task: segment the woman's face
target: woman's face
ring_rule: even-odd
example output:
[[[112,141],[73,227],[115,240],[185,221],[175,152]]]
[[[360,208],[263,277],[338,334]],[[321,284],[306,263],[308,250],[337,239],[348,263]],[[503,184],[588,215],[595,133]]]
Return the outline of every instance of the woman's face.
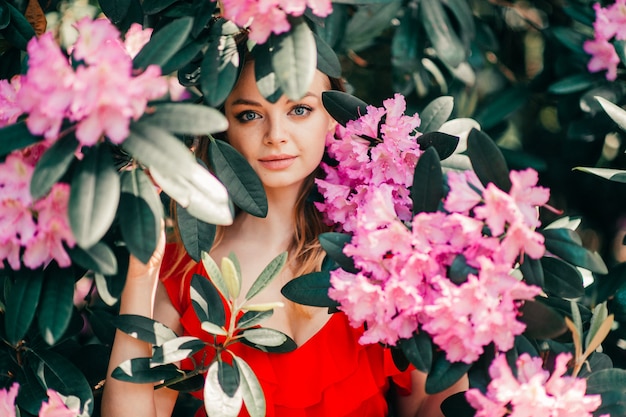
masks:
[[[323,155],[327,133],[335,128],[335,122],[322,105],[321,92],[331,89],[328,77],[318,70],[307,94],[299,101],[291,101],[284,95],[275,103],[268,102],[258,91],[255,80],[253,64],[247,64],[244,68],[237,84],[225,102],[225,114],[229,123],[227,134],[228,142],[245,157],[259,176],[266,189],[299,186],[318,167]]]

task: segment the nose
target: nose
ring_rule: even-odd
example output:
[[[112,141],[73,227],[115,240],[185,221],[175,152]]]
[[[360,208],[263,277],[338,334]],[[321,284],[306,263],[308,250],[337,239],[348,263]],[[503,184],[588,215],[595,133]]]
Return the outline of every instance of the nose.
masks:
[[[267,116],[267,129],[266,134],[264,139],[264,143],[270,145],[277,144],[287,142],[288,134],[287,121],[282,120],[280,116]]]

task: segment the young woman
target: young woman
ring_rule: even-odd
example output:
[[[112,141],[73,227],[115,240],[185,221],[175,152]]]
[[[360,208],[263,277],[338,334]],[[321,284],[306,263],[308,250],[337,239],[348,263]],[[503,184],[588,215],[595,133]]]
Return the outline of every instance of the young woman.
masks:
[[[268,198],[267,218],[257,218],[241,212],[230,226],[223,228],[221,238],[209,254],[218,262],[233,251],[241,262],[244,294],[265,266],[280,253],[289,250],[289,261],[278,277],[254,299],[256,303],[283,301],[284,308],[275,309],[274,314],[262,325],[284,332],[297,343],[298,349],[288,353],[267,353],[243,346],[238,353],[248,362],[261,382],[267,401],[267,415],[281,417],[313,416],[328,417],[339,416],[382,417],[387,415],[387,392],[393,385],[402,395],[397,396],[398,416],[442,416],[438,406],[448,395],[467,388],[465,380],[437,395],[429,396],[424,393],[425,374],[415,371],[399,372],[393,364],[389,352],[380,345],[361,346],[357,342],[362,330],[351,328],[342,312],[329,315],[327,309],[297,305],[282,297],[281,287],[295,276],[319,270],[324,254],[315,237],[324,229],[319,216],[306,198],[324,151],[326,135],[335,130],[335,122],[325,110],[321,101],[322,92],[331,88],[330,78],[318,70],[308,92],[301,100],[293,101],[283,96],[275,104],[265,100],[256,87],[253,65],[246,63],[237,84],[225,103],[225,114],[228,120],[227,140],[247,159],[261,179]],[[138,314],[153,318],[167,325],[179,334],[191,334],[185,313],[190,306],[188,285],[191,273],[181,266],[176,273],[163,275],[162,260],[166,265],[181,264],[164,256],[164,238],[147,266],[131,257],[126,285],[121,300],[120,314]],[[102,409],[103,417],[170,416],[177,396],[176,392],[168,389],[154,390],[152,385],[121,382],[110,377],[106,380]],[[151,356],[151,346],[117,331],[108,372],[129,358]]]

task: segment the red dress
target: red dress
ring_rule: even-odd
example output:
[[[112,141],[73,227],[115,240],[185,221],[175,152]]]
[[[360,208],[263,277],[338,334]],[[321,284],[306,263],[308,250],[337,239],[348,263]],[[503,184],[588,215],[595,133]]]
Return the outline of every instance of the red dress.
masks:
[[[408,395],[411,390],[410,371],[401,372],[395,367],[389,350],[378,344],[363,346],[357,342],[363,332],[362,328],[355,329],[350,326],[346,315],[340,312],[334,314],[320,330],[301,346],[289,353],[267,353],[240,343],[233,344],[229,348],[249,364],[261,384],[267,403],[267,417],[387,417],[388,409],[385,397],[392,379],[401,395]],[[202,330],[190,301],[190,280],[194,273],[207,276],[201,263],[194,267],[190,273],[170,276],[163,281],[173,305],[180,314],[184,335],[193,336],[208,340],[208,333]],[[240,416],[248,416],[244,405]],[[199,391],[197,395],[200,399],[203,393]],[[181,367],[187,368],[184,362]]]

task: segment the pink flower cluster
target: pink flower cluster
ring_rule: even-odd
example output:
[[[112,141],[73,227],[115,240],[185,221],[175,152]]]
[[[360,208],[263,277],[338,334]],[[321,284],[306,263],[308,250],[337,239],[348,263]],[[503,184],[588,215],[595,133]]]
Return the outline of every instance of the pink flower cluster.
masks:
[[[34,202],[29,192],[31,178],[37,161],[46,148],[46,143],[40,143],[24,150],[11,153],[0,166],[0,269],[5,259],[13,270],[18,270],[23,265],[32,269],[45,265],[53,259],[62,267],[70,266],[71,261],[62,243],[70,247],[76,244],[69,225],[68,208],[70,188],[68,184],[55,183],[48,195]]]
[[[105,134],[113,143],[120,144],[128,135],[130,119],[138,119],[144,112],[148,101],[160,97],[166,93],[168,88],[167,81],[162,77],[158,66],[149,66],[142,74],[134,74],[131,56],[121,41],[117,29],[106,19],[91,20],[85,17],[76,24],[79,36],[71,52],[71,61],[59,47],[50,32],[28,42],[29,69],[19,82],[12,83],[8,89],[6,82],[0,85],[0,123],[7,124],[15,120],[17,111],[28,114],[27,127],[33,135],[42,135],[50,141],[57,140],[64,120],[76,123],[76,137],[82,145],[91,146],[98,142]],[[128,40],[128,45],[135,53],[140,44],[148,39],[149,33],[136,33],[139,29],[134,28]],[[7,102],[12,105],[13,112],[7,114]]]
[[[317,185],[325,200],[323,203],[316,203],[317,208],[323,213],[328,223],[348,232],[356,231],[354,211],[371,199],[371,193],[377,188],[389,186],[394,209],[401,220],[411,220],[411,203],[409,189],[412,183],[414,170],[421,153],[416,138],[419,134],[415,129],[420,125],[419,115],[405,116],[406,104],[403,95],[397,94],[393,98],[385,100],[382,108],[368,106],[366,114],[356,120],[348,122],[345,128],[338,125],[335,135],[330,135],[327,139],[327,153],[339,163],[335,166],[321,164],[327,176],[316,181]],[[372,140],[377,145],[371,146]]]
[[[514,376],[507,362],[505,355],[501,354],[490,365],[489,372],[492,379],[487,388],[486,395],[475,389],[468,390],[465,395],[471,406],[477,410],[476,417],[532,417],[536,416],[549,417],[592,417],[594,412],[601,404],[600,395],[585,395],[586,389],[586,380],[568,376],[564,376],[567,371],[567,364],[571,357],[568,353],[558,354],[552,375],[546,370],[542,368],[542,359],[523,353],[516,362],[517,368],[517,377]]]
[[[77,417],[81,415],[79,410],[68,408],[63,401],[59,393],[51,389],[47,389],[48,401],[42,403],[41,407],[38,414],[38,417]],[[15,383],[8,389],[0,389],[0,415],[4,417],[16,417],[16,408],[15,403],[19,388],[19,383]]]
[[[588,70],[591,72],[596,72],[607,69],[606,78],[611,81],[615,80],[617,76],[617,67],[620,62],[619,57],[611,41],[614,40],[626,40],[626,0],[616,0],[615,3],[604,8],[598,3],[593,6],[596,14],[596,19],[593,25],[595,34],[594,39],[584,42],[583,49],[592,56],[588,64]]]
[[[271,33],[278,34],[286,32],[291,28],[286,15],[300,16],[304,13],[307,7],[317,16],[324,17],[330,14],[332,10],[331,0],[223,0],[223,17],[232,21],[240,27],[249,27],[250,31],[249,38],[259,44],[266,42]]]

